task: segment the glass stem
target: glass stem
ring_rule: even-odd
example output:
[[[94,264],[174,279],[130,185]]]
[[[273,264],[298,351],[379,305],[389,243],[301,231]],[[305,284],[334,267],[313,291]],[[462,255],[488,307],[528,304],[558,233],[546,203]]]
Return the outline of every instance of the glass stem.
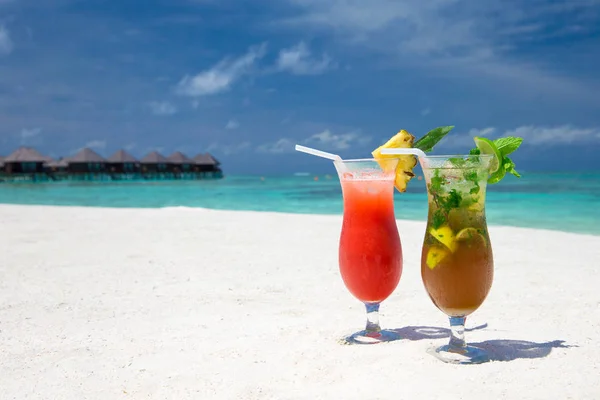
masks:
[[[450,317],[450,324],[451,334],[450,339],[449,346],[455,348],[462,348],[466,347],[464,336],[465,325],[466,317]]]
[[[369,332],[377,332],[381,331],[379,323],[379,309],[380,303],[365,303],[367,315],[367,319],[366,326],[365,330]]]

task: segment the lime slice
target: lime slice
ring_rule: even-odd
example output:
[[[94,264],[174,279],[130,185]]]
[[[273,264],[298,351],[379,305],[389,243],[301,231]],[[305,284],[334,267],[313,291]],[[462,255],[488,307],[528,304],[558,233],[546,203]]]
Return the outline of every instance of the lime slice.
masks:
[[[491,184],[498,182],[505,176],[506,172],[502,162],[503,156],[492,141],[486,138],[479,137],[475,137],[474,139],[476,146],[480,151],[481,154],[485,154],[494,156],[490,162],[489,168],[490,176],[487,182]]]
[[[488,179],[488,183],[493,184],[498,182],[503,179],[506,173],[505,167],[501,164],[500,165],[500,166],[496,172],[491,174],[489,178]]]
[[[456,240],[460,242],[461,241],[475,243],[479,242],[483,244],[483,246],[487,246],[487,242],[484,236],[480,233],[478,229],[472,227],[468,227],[463,229],[458,232],[456,236]]]

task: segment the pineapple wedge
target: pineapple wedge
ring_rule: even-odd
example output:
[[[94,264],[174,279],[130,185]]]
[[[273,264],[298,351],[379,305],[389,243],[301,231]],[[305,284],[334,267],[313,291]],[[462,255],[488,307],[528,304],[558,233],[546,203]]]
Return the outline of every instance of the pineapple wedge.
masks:
[[[407,184],[414,176],[413,169],[417,164],[417,160],[415,156],[411,155],[385,155],[381,154],[381,150],[387,148],[412,148],[415,138],[412,134],[404,130],[403,129],[384,144],[372,152],[373,157],[378,160],[383,160],[393,158],[400,158],[396,168],[395,188],[400,192],[405,192]]]

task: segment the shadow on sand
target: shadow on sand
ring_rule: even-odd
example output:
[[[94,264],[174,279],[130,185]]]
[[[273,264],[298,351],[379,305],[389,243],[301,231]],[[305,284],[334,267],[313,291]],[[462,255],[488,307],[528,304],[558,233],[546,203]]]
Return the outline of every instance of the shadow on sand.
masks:
[[[487,341],[469,344],[482,349],[486,351],[491,361],[512,361],[518,359],[527,359],[542,358],[548,356],[554,348],[563,348],[578,347],[573,345],[566,345],[563,340],[557,340],[549,342],[538,343],[534,342],[519,340],[490,340]]]
[[[448,338],[450,334],[450,330],[448,328],[444,328],[428,326],[408,326],[406,327],[392,330],[399,335],[402,340],[408,340],[415,341],[427,339],[435,339]],[[487,328],[488,324],[487,323],[471,328],[465,328],[465,332],[469,332]]]
[[[548,356],[554,348],[563,348],[578,347],[575,345],[566,345],[563,340],[557,340],[539,343],[521,340],[491,340],[480,342],[468,342],[468,334],[467,337],[467,344],[486,350],[491,361],[512,361],[518,359],[527,359],[542,358]],[[448,338],[450,334],[450,330],[446,328],[423,326],[409,326],[402,328],[392,330],[400,336],[401,340],[408,340],[415,341],[429,339],[437,339]],[[465,332],[488,328],[486,323],[472,328],[465,329]]]

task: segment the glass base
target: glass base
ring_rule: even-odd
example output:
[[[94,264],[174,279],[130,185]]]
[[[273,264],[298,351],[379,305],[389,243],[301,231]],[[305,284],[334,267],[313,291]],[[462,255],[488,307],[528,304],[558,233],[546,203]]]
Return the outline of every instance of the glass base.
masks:
[[[479,348],[471,346],[459,347],[447,345],[429,349],[427,353],[431,354],[442,361],[447,363],[458,364],[481,364],[490,361],[488,354],[483,350]]]
[[[372,331],[362,330],[344,338],[340,342],[347,345],[356,344],[375,344],[394,341],[400,339],[400,335],[396,332],[392,330],[386,330]]]

